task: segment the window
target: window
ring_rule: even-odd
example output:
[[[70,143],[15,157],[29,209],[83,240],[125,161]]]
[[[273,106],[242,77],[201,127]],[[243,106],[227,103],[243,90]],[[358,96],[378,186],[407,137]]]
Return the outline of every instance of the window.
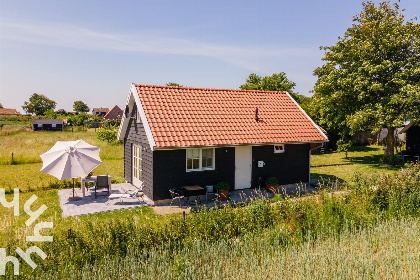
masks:
[[[132,169],[133,175],[133,184],[134,182],[137,186],[142,180],[142,147],[138,145],[133,145],[133,171]]]
[[[284,145],[285,144],[280,144],[282,145],[275,145],[274,148],[274,153],[283,153],[285,152]]]
[[[214,170],[215,162],[214,151],[216,150],[213,148],[195,148],[191,149],[187,149],[186,152],[186,167],[187,171],[193,171],[210,170]]]
[[[141,123],[141,116],[139,111],[137,111],[136,114],[136,121],[137,123]]]
[[[213,168],[213,150],[215,149],[202,149],[202,168]]]
[[[52,124],[52,128],[56,128],[56,124]]]
[[[38,124],[38,128],[42,128],[43,126],[43,124]]]

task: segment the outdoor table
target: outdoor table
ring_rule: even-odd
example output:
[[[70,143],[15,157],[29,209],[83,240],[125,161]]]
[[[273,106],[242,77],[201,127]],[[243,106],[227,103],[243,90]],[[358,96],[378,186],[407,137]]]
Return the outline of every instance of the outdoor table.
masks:
[[[87,177],[81,178],[81,183],[82,193],[84,197],[85,195],[86,183],[89,182],[96,182],[97,180],[97,176],[90,176],[92,177]],[[109,191],[111,194],[111,177],[110,175],[106,175],[108,176]]]
[[[185,197],[187,198],[188,203],[190,203],[190,196],[196,196],[196,197],[200,204],[201,202],[199,196],[199,195],[203,194],[204,188],[200,186],[196,185],[192,186],[185,186],[181,188],[184,190]]]

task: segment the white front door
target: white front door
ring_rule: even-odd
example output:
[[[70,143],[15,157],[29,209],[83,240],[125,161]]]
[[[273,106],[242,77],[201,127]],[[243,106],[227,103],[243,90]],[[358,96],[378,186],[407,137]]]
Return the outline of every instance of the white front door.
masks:
[[[138,187],[141,187],[142,179],[142,147],[138,145],[133,144],[132,159],[132,184]]]
[[[252,160],[252,146],[239,146],[235,148],[235,190],[249,188],[251,187]]]

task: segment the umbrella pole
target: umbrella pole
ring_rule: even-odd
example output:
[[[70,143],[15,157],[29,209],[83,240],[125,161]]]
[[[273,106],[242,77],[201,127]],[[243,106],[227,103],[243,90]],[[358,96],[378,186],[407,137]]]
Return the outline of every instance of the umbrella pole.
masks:
[[[73,196],[68,199],[73,201],[76,200],[80,200],[81,198],[77,196],[75,196],[74,180],[74,179],[75,178],[71,178],[73,179]]]

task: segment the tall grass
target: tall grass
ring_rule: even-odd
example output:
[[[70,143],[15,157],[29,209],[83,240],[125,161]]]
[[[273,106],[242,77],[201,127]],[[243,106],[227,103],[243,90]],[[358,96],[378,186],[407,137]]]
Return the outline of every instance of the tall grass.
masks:
[[[187,248],[192,248],[192,252],[201,251],[196,247],[204,246],[205,251],[212,247],[235,246],[236,242],[247,242],[255,248],[255,257],[270,252],[267,257],[271,259],[274,254],[265,242],[260,249],[257,240],[250,237],[255,236],[263,239],[272,236],[267,242],[274,242],[273,248],[300,248],[306,244],[316,244],[326,238],[338,238],[367,230],[394,218],[418,217],[419,200],[420,186],[420,165],[416,165],[391,178],[387,176],[376,179],[361,179],[346,193],[335,195],[322,191],[316,195],[299,199],[287,197],[282,201],[273,205],[266,199],[251,200],[248,204],[229,205],[218,208],[206,209],[186,215],[185,219],[179,215],[158,224],[149,223],[140,216],[121,217],[117,219],[104,219],[74,220],[74,223],[55,227],[53,231],[54,242],[42,244],[42,248],[50,259],[39,262],[42,273],[51,273],[59,267],[81,271],[95,263],[101,263],[105,258],[111,261],[122,260],[133,254],[147,263],[158,261],[155,259],[149,260],[149,254],[156,252],[166,252],[171,256],[172,252],[179,252],[172,259],[180,258]],[[387,208],[379,207],[375,199],[378,190],[385,194],[384,201],[394,201],[392,211]],[[180,275],[192,273],[191,266],[180,259]],[[223,264],[222,260],[235,259],[235,255],[226,255],[216,256],[219,264]],[[405,187],[404,191],[385,191],[397,187],[388,184],[397,184]],[[259,259],[258,264],[273,267],[273,263],[265,263]],[[24,275],[32,275],[32,269],[23,269]],[[252,274],[244,262],[243,273]],[[375,183],[384,182],[374,186],[370,185],[369,180]],[[355,274],[358,278],[362,274],[364,270]],[[215,279],[225,274],[216,274]],[[328,265],[339,266],[338,262]],[[331,256],[329,260],[333,261],[335,257]],[[112,267],[118,271],[120,267]],[[20,244],[24,247],[29,244]]]
[[[286,231],[277,228],[265,230],[258,234],[249,234],[233,239],[221,239],[214,242],[198,239],[177,242],[177,246],[167,243],[155,248],[140,250],[135,247],[130,249],[125,257],[108,255],[94,263],[90,263],[76,271],[72,265],[66,264],[48,272],[31,275],[31,279],[171,279],[416,279],[420,273],[420,253],[417,249],[420,245],[420,222],[418,218],[406,218],[408,219],[381,221],[374,226],[358,230],[347,225],[340,234],[332,233],[326,237],[321,235],[316,238],[300,244],[289,243]]]

